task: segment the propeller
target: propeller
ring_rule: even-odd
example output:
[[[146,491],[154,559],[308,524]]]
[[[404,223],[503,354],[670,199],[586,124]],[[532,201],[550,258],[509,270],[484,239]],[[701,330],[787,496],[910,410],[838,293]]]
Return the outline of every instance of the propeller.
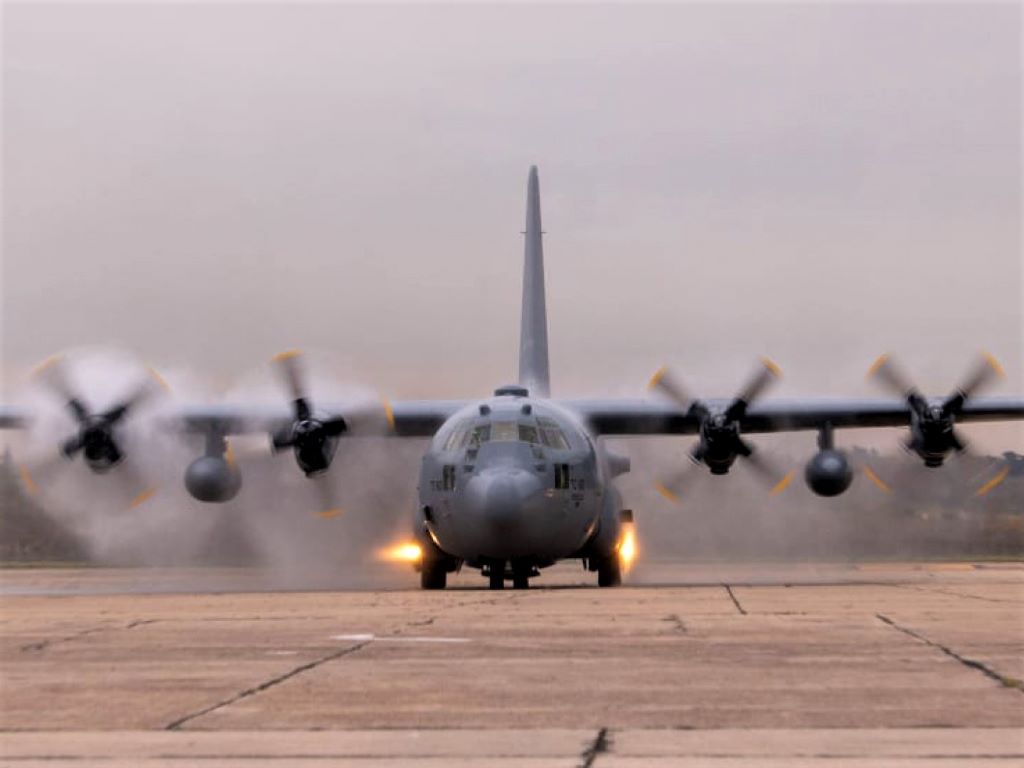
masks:
[[[911,435],[904,447],[920,456],[928,468],[936,468],[942,465],[950,453],[954,451],[961,453],[967,449],[967,442],[956,432],[955,421],[969,399],[996,379],[1005,375],[1003,368],[991,354],[982,353],[977,361],[970,369],[962,384],[941,402],[929,401],[911,381],[900,366],[887,354],[883,354],[873,363],[868,372],[868,378],[874,380],[906,401],[911,413],[910,425]]]
[[[337,447],[337,438],[348,430],[348,424],[343,417],[324,419],[317,418],[314,413],[308,391],[306,372],[301,352],[293,350],[279,354],[272,359],[292,400],[293,416],[291,423],[271,435],[272,448],[276,451],[292,448],[297,464],[306,476],[314,480],[321,505],[320,517],[336,517],[341,511],[334,499],[327,473]]]
[[[81,455],[91,470],[98,473],[106,472],[121,462],[126,454],[116,436],[117,428],[132,413],[166,386],[156,373],[150,369],[149,376],[137,383],[129,393],[114,405],[98,413],[90,411],[85,400],[75,389],[63,357],[52,357],[35,370],[34,377],[43,385],[63,401],[78,426],[76,432],[62,441],[60,447],[61,454],[69,460]]]
[[[758,368],[724,409],[717,410],[707,403],[694,397],[676,375],[666,367],[661,368],[650,380],[647,389],[661,393],[689,415],[697,419],[699,426],[699,439],[689,453],[690,464],[658,484],[658,491],[669,500],[676,501],[696,469],[705,464],[712,474],[721,475],[727,473],[738,456],[743,458],[759,477],[769,484],[773,495],[784,491],[796,473],[791,471],[784,474],[742,437],[740,427],[750,405],[758,399],[782,373],[777,365],[767,358],[761,358]]]
[[[41,460],[22,465],[19,469],[23,484],[29,493],[36,494],[43,488],[52,486],[61,466],[80,457],[84,465],[93,473],[103,476],[118,466],[117,477],[131,495],[129,509],[139,506],[154,495],[156,488],[148,484],[139,467],[128,461],[121,431],[128,420],[144,405],[167,388],[166,382],[152,369],[147,368],[127,394],[114,404],[101,411],[92,411],[80,388],[67,355],[59,355],[50,358],[35,369],[32,378],[48,396],[55,396],[71,416],[74,423],[74,432],[58,440],[58,452],[44,454]],[[75,356],[74,361],[80,364],[84,358]],[[113,361],[105,358],[108,365]]]

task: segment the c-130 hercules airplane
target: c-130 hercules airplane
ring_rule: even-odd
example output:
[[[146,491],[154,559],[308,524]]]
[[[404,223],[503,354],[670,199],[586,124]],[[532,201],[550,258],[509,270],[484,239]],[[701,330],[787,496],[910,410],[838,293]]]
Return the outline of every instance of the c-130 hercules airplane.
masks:
[[[448,574],[466,566],[479,569],[495,590],[509,581],[521,589],[545,567],[563,559],[580,558],[602,586],[620,585],[623,565],[633,555],[632,516],[611,480],[630,469],[628,458],[612,454],[599,439],[606,436],[698,435],[687,468],[659,486],[665,497],[675,500],[695,468],[723,476],[741,457],[778,492],[794,477],[778,471],[742,437],[746,433],[815,430],[818,448],[803,473],[808,486],[819,496],[835,496],[847,490],[854,474],[847,456],[833,445],[833,430],[852,427],[910,427],[906,447],[930,467],[938,468],[951,453],[965,448],[954,422],[1024,419],[1024,398],[974,398],[976,391],[1002,372],[994,358],[985,354],[961,387],[945,398],[924,398],[886,355],[878,359],[870,372],[900,397],[887,400],[844,399],[754,402],[780,373],[772,361],[764,359],[752,378],[732,400],[693,398],[667,368],[656,373],[649,384],[661,397],[644,399],[562,400],[550,397],[539,180],[536,167],[529,169],[519,368],[519,382],[497,388],[492,397],[471,401],[414,401],[383,403],[383,419],[360,407],[342,404],[314,408],[308,396],[300,356],[293,351],[274,358],[293,398],[291,411],[239,406],[181,406],[168,418],[180,428],[205,435],[206,450],[185,471],[185,485],[193,497],[204,502],[226,502],[238,493],[242,477],[225,438],[235,434],[267,432],[274,450],[292,449],[299,468],[312,479],[328,471],[339,439],[382,430],[399,437],[432,437],[422,461],[414,521],[413,557],[424,589],[444,589]],[[121,462],[125,455],[117,436],[121,424],[156,388],[149,378],[116,406],[95,414],[77,394],[59,357],[39,368],[37,377],[63,400],[78,429],[58,447],[65,460],[81,455],[91,470],[102,474]],[[0,427],[15,428],[31,425],[31,414],[13,407],[0,407]],[[35,485],[26,469],[22,472],[27,488]]]

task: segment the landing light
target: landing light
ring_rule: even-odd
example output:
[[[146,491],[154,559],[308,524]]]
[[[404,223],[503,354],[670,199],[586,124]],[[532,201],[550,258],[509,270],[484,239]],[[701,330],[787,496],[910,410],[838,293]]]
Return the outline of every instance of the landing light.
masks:
[[[422,549],[418,543],[410,542],[396,545],[379,551],[378,555],[379,559],[389,562],[412,563],[417,563],[421,561],[423,554]]]
[[[638,552],[635,530],[632,525],[627,524],[623,526],[621,535],[617,547],[618,555],[620,559],[623,570],[628,571],[635,560]]]

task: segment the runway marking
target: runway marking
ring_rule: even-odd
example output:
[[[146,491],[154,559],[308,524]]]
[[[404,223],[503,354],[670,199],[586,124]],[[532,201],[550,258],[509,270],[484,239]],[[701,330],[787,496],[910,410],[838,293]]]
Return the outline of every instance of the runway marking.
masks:
[[[378,636],[371,634],[352,634],[348,635],[339,635],[329,636],[333,640],[357,641],[368,642],[372,641],[381,642],[401,642],[442,643],[466,643],[471,642],[471,638],[432,636]]]
[[[1024,694],[1024,681],[1014,678],[1002,675],[981,662],[962,656],[946,646],[932,640],[923,635],[908,628],[901,626],[891,619],[881,614],[875,614],[878,619],[895,629],[941,651],[965,666],[978,670],[1004,687],[1016,690]]]
[[[974,563],[954,562],[920,563],[883,563],[865,563],[855,564],[854,568],[859,571],[869,572],[888,571],[932,571],[936,572],[957,571],[975,571],[977,567]]]

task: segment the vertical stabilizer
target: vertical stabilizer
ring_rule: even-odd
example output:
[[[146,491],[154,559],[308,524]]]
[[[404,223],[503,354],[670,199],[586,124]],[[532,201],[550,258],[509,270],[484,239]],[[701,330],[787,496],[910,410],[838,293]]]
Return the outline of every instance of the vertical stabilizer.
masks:
[[[519,367],[519,383],[529,389],[531,395],[545,397],[550,395],[548,348],[542,234],[538,175],[536,166],[532,166],[529,171],[525,236],[525,260],[524,264]]]

